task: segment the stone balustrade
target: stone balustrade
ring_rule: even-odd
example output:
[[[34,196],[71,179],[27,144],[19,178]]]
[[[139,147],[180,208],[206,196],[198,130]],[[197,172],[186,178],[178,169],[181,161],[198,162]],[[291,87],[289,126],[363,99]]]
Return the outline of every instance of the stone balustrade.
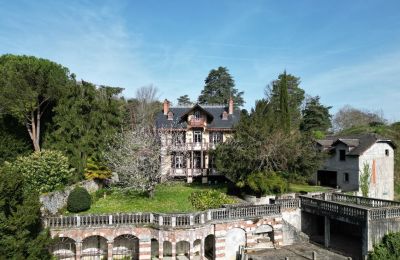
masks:
[[[228,220],[247,219],[269,216],[275,216],[280,214],[281,210],[298,207],[299,203],[299,199],[289,199],[285,200],[279,200],[277,204],[253,205],[236,206],[209,210],[200,212],[181,214],[142,213],[125,213],[107,214],[83,215],[49,217],[44,220],[46,226],[53,229],[62,228],[84,227],[107,226],[136,225],[153,225],[159,227],[175,227],[184,228],[201,225],[207,223],[214,223]]]
[[[400,202],[393,201],[380,199],[370,198],[365,197],[348,195],[340,193],[332,193],[330,198],[328,200],[358,205],[375,208],[388,207],[396,206],[400,206]]]

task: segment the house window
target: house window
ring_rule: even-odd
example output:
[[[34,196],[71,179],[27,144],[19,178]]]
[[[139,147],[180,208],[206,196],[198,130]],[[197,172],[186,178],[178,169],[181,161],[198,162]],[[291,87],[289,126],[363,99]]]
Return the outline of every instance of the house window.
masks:
[[[389,149],[385,149],[385,155],[388,156],[389,156]]]
[[[175,157],[174,164],[175,168],[179,169],[183,168],[183,155],[175,155]]]
[[[185,133],[183,132],[177,132],[173,133],[173,139],[174,145],[181,145],[185,143]]]
[[[215,157],[210,155],[209,160],[209,168],[212,169],[216,168],[215,159]]]
[[[194,136],[193,134],[194,142],[197,143],[201,143],[202,141],[202,132],[200,131],[194,131]]]
[[[201,114],[200,111],[196,110],[194,113],[194,118],[198,120],[199,119],[201,118]]]
[[[168,120],[173,120],[173,113],[170,111],[169,110],[167,117],[168,115]]]
[[[225,110],[222,115],[222,120],[228,120],[228,114]]]
[[[222,142],[223,138],[223,133],[221,132],[211,132],[210,135],[210,142],[214,144],[217,144]]]
[[[341,161],[345,161],[346,157],[345,159],[346,153],[345,155],[345,150],[339,150],[339,160]]]
[[[344,182],[347,182],[345,183],[349,182],[349,173],[344,173]]]

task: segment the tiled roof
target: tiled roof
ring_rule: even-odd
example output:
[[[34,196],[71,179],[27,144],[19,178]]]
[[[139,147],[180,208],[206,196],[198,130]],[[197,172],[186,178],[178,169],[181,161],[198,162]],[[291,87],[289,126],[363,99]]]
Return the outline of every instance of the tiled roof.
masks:
[[[239,121],[240,115],[240,111],[235,109],[233,114],[228,116],[227,120],[222,120],[222,115],[224,111],[228,112],[228,106],[214,106],[200,105],[196,104],[195,106],[199,106],[200,107],[212,116],[212,121],[207,123],[207,128],[227,129],[232,128]],[[169,111],[173,112],[173,120],[168,120],[167,115],[164,115],[163,110],[159,112],[156,117],[156,128],[167,128],[171,127],[176,128],[187,128],[187,122],[181,119],[183,116],[193,109],[194,105],[193,107],[170,107]]]

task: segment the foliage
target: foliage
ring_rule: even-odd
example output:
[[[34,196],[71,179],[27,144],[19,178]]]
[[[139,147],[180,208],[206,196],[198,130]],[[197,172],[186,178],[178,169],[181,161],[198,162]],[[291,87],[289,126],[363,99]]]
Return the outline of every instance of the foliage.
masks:
[[[227,196],[227,195],[216,190],[206,190],[204,191],[197,191],[190,194],[189,198],[188,198],[191,203],[193,207],[199,210],[204,210],[214,208],[218,208],[222,207],[223,204],[230,204],[235,203],[235,200]]]
[[[41,124],[41,120],[49,105],[57,99],[69,80],[69,73],[67,68],[48,60],[29,56],[19,56],[7,54],[0,57],[0,98],[1,110],[17,119],[21,125],[26,126],[35,151],[40,151]]]
[[[86,164],[85,172],[84,174],[86,179],[94,179],[103,180],[108,179],[111,177],[112,173],[110,169],[106,166],[101,164],[101,163],[95,161],[91,158],[89,158]]]
[[[17,158],[14,162],[5,164],[15,172],[23,175],[26,180],[26,186],[27,188],[41,193],[53,191],[59,189],[68,184],[72,177],[74,170],[69,167],[68,158],[58,151],[44,150],[40,152],[35,152],[27,156]]]
[[[257,196],[261,196],[271,194],[280,194],[288,190],[288,185],[286,181],[278,174],[274,172],[254,172],[248,175],[247,174],[244,184],[245,189],[247,193],[256,195]]]
[[[159,134],[154,130],[139,126],[132,130],[115,135],[113,144],[109,146],[108,150],[105,155],[108,165],[112,171],[117,173],[119,181],[118,186],[122,189],[128,190],[132,189],[137,191],[146,192],[151,197],[156,186],[160,181],[161,177],[160,162],[161,150]]]
[[[370,166],[368,163],[364,163],[362,173],[361,171],[360,178],[360,186],[362,194],[363,195],[361,196],[368,197],[369,191],[370,179],[371,173]]]
[[[81,187],[76,187],[76,188],[72,190],[68,197],[67,202],[67,208],[69,212],[77,213],[80,212],[90,209],[91,205],[91,197],[87,190],[85,188]]]
[[[281,79],[277,85],[279,88],[279,112],[280,124],[282,128],[286,133],[290,132],[291,116],[289,112],[288,95],[288,88],[287,83],[288,85],[287,78],[286,71],[285,71]]]
[[[22,174],[6,164],[0,171],[0,259],[51,259],[48,248],[51,242],[49,231],[43,229],[41,222],[40,204],[38,194],[34,191],[28,190],[25,186],[28,182]]]
[[[234,101],[234,106],[239,107],[243,105],[244,101],[242,96],[244,92],[240,92],[235,88],[235,84],[233,79],[226,67],[219,67],[216,69],[212,69],[205,80],[204,88],[201,93],[198,99],[199,104],[227,104],[231,96]]]
[[[367,126],[372,123],[373,124],[381,123],[385,125],[386,121],[383,116],[381,111],[374,112],[366,110],[362,110],[354,108],[349,105],[346,105],[337,112],[334,116],[332,121],[335,132],[343,131],[344,130],[359,126]]]
[[[114,189],[111,193],[104,197],[100,195],[98,200],[93,202],[91,208],[84,213],[91,214],[111,213],[122,212],[152,212],[169,213],[192,212],[198,211],[192,205],[188,199],[191,194],[196,191],[200,191],[212,189],[217,190],[223,193],[227,193],[227,187],[223,184],[218,184],[208,185],[192,183],[193,184],[179,183],[164,183],[156,186],[153,198],[149,198],[146,194],[139,192],[132,191],[128,193],[119,189]]]
[[[112,194],[114,190],[110,188],[103,188],[99,189],[91,194],[92,202],[95,202],[99,200],[100,199]]]
[[[330,106],[325,106],[320,104],[320,100],[319,95],[315,97],[310,97],[307,101],[304,110],[302,111],[303,117],[302,121],[299,128],[303,131],[311,131],[314,133],[326,133],[331,126],[331,116],[329,113]],[[319,138],[318,134],[317,135]]]
[[[99,162],[103,161],[103,152],[113,136],[122,126],[125,115],[124,106],[124,102],[116,97],[121,93],[122,89],[104,86],[97,87],[91,83],[83,81],[79,82],[71,81],[68,85],[64,93],[60,98],[57,105],[54,109],[53,125],[51,133],[47,136],[44,146],[48,149],[53,149],[62,151],[69,157],[71,165],[82,175],[77,175],[77,179],[82,178],[87,159],[90,157]]]
[[[391,233],[387,234],[383,237],[382,242],[374,246],[374,250],[369,255],[369,259],[372,260],[391,260],[400,259],[400,233]]]
[[[187,94],[186,94],[182,96],[181,96],[177,99],[178,103],[178,105],[182,106],[191,105],[194,103],[192,102]]]

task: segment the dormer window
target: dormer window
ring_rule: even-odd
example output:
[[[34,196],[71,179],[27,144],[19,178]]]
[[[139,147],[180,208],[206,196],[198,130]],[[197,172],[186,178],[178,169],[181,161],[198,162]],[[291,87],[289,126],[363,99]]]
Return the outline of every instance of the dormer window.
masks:
[[[228,120],[228,114],[225,110],[222,115],[222,120]]]
[[[196,119],[200,119],[201,118],[201,114],[199,110],[196,110],[194,113],[194,118]]]
[[[168,120],[173,120],[173,114],[170,110],[167,115]]]

